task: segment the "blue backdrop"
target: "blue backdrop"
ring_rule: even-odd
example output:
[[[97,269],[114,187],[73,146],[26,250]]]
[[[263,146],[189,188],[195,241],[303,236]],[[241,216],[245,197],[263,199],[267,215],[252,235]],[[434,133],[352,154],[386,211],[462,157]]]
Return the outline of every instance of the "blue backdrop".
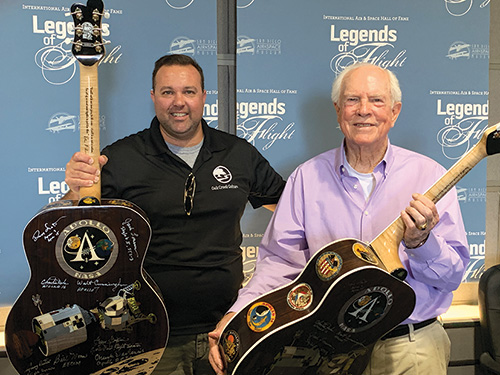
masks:
[[[238,0],[237,77],[238,135],[253,143],[285,178],[298,164],[328,149],[339,146],[342,138],[330,98],[331,83],[337,73],[352,62],[366,60],[392,69],[400,80],[403,92],[403,111],[390,135],[392,143],[426,154],[448,168],[478,140],[488,123],[489,2],[444,0],[423,1],[365,0],[340,1],[328,0]],[[3,133],[0,142],[3,157],[1,193],[5,203],[0,218],[0,305],[11,305],[29,279],[29,268],[23,251],[22,234],[24,227],[34,214],[47,203],[61,198],[68,189],[64,181],[65,164],[79,147],[79,70],[71,52],[73,33],[72,17],[65,15],[72,4],[59,0],[1,1],[0,6],[0,42],[4,50],[0,72],[0,110]],[[211,125],[217,127],[217,66],[216,1],[196,0],[106,0],[105,5],[111,17],[103,20],[104,39],[108,40],[106,56],[99,66],[101,146],[147,127],[154,113],[149,94],[154,60],[166,53],[182,53],[194,56],[204,69],[208,94],[204,116]],[[482,162],[457,185],[469,241],[472,260],[465,281],[477,281],[484,268],[486,164]],[[242,247],[247,262],[246,269],[251,272],[260,240],[271,214],[266,211],[248,209],[243,220],[244,240]]]

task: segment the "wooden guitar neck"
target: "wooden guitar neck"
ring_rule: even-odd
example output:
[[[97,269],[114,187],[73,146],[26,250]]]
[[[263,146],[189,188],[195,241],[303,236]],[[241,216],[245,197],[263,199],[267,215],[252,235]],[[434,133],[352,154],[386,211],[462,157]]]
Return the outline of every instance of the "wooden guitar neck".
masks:
[[[458,161],[436,182],[423,194],[428,198],[435,203],[436,203],[450,190],[476,165],[484,158],[489,155],[499,152],[500,136],[500,122],[486,129],[480,141],[473,147]],[[370,243],[390,273],[397,277],[405,279],[406,272],[399,258],[398,251],[399,245],[403,238],[405,226],[400,215],[396,220],[391,223],[385,230]]]
[[[80,64],[80,151],[93,157],[93,166],[99,169],[100,144],[99,133],[100,129],[99,112],[98,72],[98,64],[87,66],[81,63]],[[91,197],[100,201],[101,197],[101,186],[100,181],[89,187],[80,187],[80,199],[83,200],[87,197]]]

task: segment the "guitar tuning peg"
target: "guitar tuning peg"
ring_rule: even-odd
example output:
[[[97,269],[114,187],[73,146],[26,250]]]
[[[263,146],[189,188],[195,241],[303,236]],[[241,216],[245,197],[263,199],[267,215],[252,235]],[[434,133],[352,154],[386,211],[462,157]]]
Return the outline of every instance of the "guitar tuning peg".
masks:
[[[65,16],[71,16],[76,15],[76,18],[79,20],[83,19],[83,13],[81,9],[81,8],[78,7],[72,12],[65,13]]]
[[[93,20],[97,22],[99,18],[99,16],[103,16],[104,18],[108,19],[110,18],[110,14],[109,12],[104,10],[101,14],[98,9],[95,9],[93,12]]]

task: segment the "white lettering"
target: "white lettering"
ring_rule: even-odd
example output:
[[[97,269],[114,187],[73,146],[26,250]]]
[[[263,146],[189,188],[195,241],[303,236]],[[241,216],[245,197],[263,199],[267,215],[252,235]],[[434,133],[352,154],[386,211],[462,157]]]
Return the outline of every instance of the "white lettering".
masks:
[[[448,103],[444,106],[440,98],[437,101],[437,115],[446,116],[454,116],[457,120],[461,120],[465,116],[488,116],[489,110],[489,99],[485,104],[469,103]]]
[[[240,102],[236,104],[237,114],[240,119],[246,119],[250,116],[263,115],[282,115],[286,113],[286,104],[282,102],[279,102],[277,98],[275,98],[270,102]],[[218,116],[218,99],[215,104],[204,104],[204,117],[211,116]]]
[[[471,257],[474,256],[484,256],[485,254],[485,244],[484,242],[481,244],[469,244],[469,252]]]
[[[74,22],[57,21],[49,20],[45,20],[42,25],[38,19],[38,15],[32,15],[32,29],[34,34],[42,34],[55,35],[58,39],[62,40],[66,39],[69,35],[74,37]],[[103,22],[101,26],[102,32],[102,36],[106,37],[110,35],[109,24]]]
[[[239,119],[245,119],[249,116],[262,115],[282,115],[286,113],[286,104],[282,102],[278,102],[278,98],[274,98],[271,102],[243,102],[237,103],[237,111]]]
[[[352,46],[357,46],[360,42],[364,43],[369,42],[393,42],[397,41],[397,30],[391,29],[386,25],[381,29],[378,30],[374,29],[366,30],[368,29],[363,29],[359,30],[355,29],[341,29],[336,36],[335,25],[331,25],[331,31],[330,40],[336,42],[348,42]]]
[[[65,181],[60,182],[58,181],[51,181],[48,183],[48,187],[47,191],[44,186],[44,182],[43,177],[39,177],[38,180],[38,195],[52,194],[56,195],[62,193],[62,194],[66,194],[69,190],[69,186],[67,185]]]

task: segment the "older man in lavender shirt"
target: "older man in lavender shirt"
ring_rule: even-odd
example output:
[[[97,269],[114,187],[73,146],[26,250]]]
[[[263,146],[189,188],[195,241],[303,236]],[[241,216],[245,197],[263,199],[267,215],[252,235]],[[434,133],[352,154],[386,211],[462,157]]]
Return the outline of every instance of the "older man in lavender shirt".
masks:
[[[448,193],[436,205],[424,196],[414,192],[424,192],[445,173],[444,168],[430,158],[391,144],[387,135],[395,123],[401,110],[401,92],[397,78],[388,70],[363,62],[346,68],[333,83],[332,98],[344,140],[340,147],[321,154],[302,164],[291,174],[276,210],[260,245],[256,271],[250,283],[240,291],[236,302],[214,332],[210,333],[211,345],[210,359],[215,372],[222,373],[224,369],[216,344],[224,326],[236,312],[257,297],[296,278],[313,254],[334,240],[352,237],[369,243],[400,215],[405,225],[404,237],[399,249],[399,256],[408,273],[406,280],[416,293],[416,307],[403,324],[376,343],[364,375],[391,374],[446,374],[450,350],[450,341],[437,317],[448,309],[452,300],[452,293],[460,284],[469,259],[467,240],[455,189]]]

